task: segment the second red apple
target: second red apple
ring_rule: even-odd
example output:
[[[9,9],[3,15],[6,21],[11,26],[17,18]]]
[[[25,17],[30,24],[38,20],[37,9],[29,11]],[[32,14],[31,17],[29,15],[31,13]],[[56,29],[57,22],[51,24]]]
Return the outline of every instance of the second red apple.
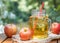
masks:
[[[25,28],[25,27],[21,29],[19,35],[21,40],[29,40],[31,37],[31,30],[29,28]]]

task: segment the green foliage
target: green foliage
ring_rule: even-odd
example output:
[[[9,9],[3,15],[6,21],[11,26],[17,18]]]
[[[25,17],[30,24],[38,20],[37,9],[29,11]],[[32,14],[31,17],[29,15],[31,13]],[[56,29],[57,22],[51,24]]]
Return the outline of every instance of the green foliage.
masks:
[[[5,22],[15,22],[16,21],[16,24],[17,22],[21,22],[24,21],[25,22],[29,20],[29,17],[31,16],[31,12],[33,9],[39,9],[40,6],[42,1],[44,1],[45,4],[45,7],[44,7],[46,11],[46,13],[48,13],[50,19],[52,20],[52,22],[58,21],[57,22],[60,22],[60,20],[59,19],[60,17],[57,17],[60,16],[60,0],[56,0],[54,1],[54,0],[1,0],[3,4],[5,5],[6,9],[4,9],[2,7],[3,11],[2,12],[4,13],[3,11],[5,11],[5,10],[8,11],[8,16],[10,12],[11,12],[16,15],[16,19],[9,19],[8,17],[4,19],[2,18],[3,21]],[[1,10],[0,11],[1,12]],[[1,9],[1,8],[0,8]],[[1,15],[1,14],[0,14]]]

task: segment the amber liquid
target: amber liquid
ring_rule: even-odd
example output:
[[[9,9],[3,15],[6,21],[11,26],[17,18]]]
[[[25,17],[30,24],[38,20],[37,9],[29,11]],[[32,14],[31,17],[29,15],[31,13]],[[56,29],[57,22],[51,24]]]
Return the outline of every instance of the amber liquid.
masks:
[[[31,16],[29,20],[29,25],[30,29],[34,30],[33,40],[35,38],[37,38],[39,39],[46,38],[48,37],[48,21],[46,17],[42,17],[38,18],[38,17]]]

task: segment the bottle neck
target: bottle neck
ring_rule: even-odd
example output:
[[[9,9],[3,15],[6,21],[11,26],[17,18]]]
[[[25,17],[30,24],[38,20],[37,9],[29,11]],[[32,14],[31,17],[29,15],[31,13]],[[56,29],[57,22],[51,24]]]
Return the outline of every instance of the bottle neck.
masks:
[[[35,10],[33,11],[32,12],[32,16],[38,16],[38,17],[42,16],[46,16],[46,11],[44,10],[43,9],[41,13],[39,10]]]
[[[46,15],[46,11],[44,10],[43,9],[41,13],[40,11],[40,15],[45,16]]]

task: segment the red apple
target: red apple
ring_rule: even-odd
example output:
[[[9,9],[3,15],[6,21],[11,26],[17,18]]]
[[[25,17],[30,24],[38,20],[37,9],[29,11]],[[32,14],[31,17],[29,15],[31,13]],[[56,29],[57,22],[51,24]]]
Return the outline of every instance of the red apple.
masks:
[[[57,34],[59,34],[60,32],[60,24],[56,22],[55,22],[53,23],[52,24],[51,29],[52,33]]]
[[[7,37],[12,37],[13,34],[14,36],[17,32],[17,28],[15,24],[7,24],[6,26],[5,24],[4,31]]]
[[[28,28],[25,27],[21,29],[19,35],[22,41],[23,40],[29,40],[30,39],[32,34],[31,35],[31,30]]]

